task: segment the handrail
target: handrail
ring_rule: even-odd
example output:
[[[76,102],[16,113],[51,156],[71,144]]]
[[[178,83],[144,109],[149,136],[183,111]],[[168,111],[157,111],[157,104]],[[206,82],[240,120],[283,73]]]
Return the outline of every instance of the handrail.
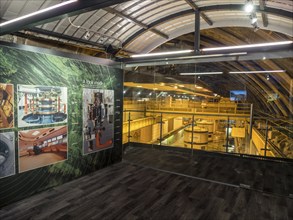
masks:
[[[274,120],[283,121],[285,123],[287,123],[293,125],[293,123],[292,119],[290,120],[291,119],[286,120],[281,118],[277,118],[271,117],[273,116],[267,113],[263,112],[262,112],[258,110],[257,112],[256,110],[257,114],[262,115],[260,114],[266,115],[268,116],[263,118],[265,118]],[[264,116],[259,116],[262,117]]]
[[[284,157],[282,158],[287,158],[286,155],[284,155],[278,147],[269,140],[268,141],[268,142],[270,146],[272,149],[273,150],[279,154],[279,156]],[[263,138],[264,138],[264,135],[257,129],[253,129]]]
[[[239,118],[248,118],[251,116],[247,115],[241,115],[230,113],[210,113],[194,112],[191,113],[187,112],[174,112],[158,110],[150,110],[152,111],[146,110],[130,110],[124,109],[123,112],[135,112],[152,113],[163,113],[168,114],[185,115],[189,115],[208,116],[229,116]]]

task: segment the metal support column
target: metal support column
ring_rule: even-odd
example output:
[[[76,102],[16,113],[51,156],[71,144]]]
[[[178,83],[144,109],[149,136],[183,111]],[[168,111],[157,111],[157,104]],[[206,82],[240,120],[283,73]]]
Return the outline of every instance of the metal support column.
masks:
[[[228,115],[227,126],[226,130],[227,128],[226,135],[226,154],[228,152],[229,140],[229,134],[230,120]]]
[[[199,10],[195,10],[195,23],[194,40],[194,53],[196,54],[200,54],[200,14]]]
[[[266,119],[266,124],[265,139],[265,143],[264,152],[264,156],[267,156],[267,149],[268,135],[268,119]]]
[[[253,122],[253,104],[251,104],[250,111],[250,128],[249,132],[250,130],[249,135],[249,140],[250,142],[252,138],[252,134]]]
[[[161,116],[160,127],[160,144],[158,145],[162,145],[162,139],[163,125],[163,115],[161,112]]]
[[[191,151],[192,159],[194,154],[193,149],[193,145],[194,141],[193,143],[194,133],[194,114],[192,117],[192,128],[191,143]]]
[[[131,120],[130,116],[130,112],[129,110],[128,119],[128,144],[129,146],[131,136],[130,133],[130,124]]]
[[[249,126],[250,124],[249,129],[249,134],[248,139],[246,143],[249,145],[247,146],[246,144],[246,148],[245,152],[250,154],[252,149],[252,138],[253,122],[253,104],[251,104],[250,109],[250,119]]]

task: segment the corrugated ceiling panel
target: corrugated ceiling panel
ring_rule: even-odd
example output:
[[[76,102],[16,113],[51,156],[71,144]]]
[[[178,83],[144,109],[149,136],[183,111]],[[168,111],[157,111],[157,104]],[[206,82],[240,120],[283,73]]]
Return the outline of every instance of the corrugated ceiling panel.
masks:
[[[293,10],[293,1],[291,0],[272,0],[274,1],[270,0],[267,0],[266,2],[266,6],[269,7],[285,10],[290,11],[292,12]]]
[[[51,22],[43,25],[42,28],[49,31],[52,31],[55,27],[59,21],[53,21],[55,22]]]
[[[193,0],[194,3],[199,7],[209,6],[214,5],[219,5],[236,4],[243,4],[244,6],[245,0],[223,0],[219,1],[215,0]],[[258,5],[259,3],[259,1],[257,0],[255,0],[253,1],[255,5]]]
[[[126,48],[126,49],[130,51],[139,52],[143,50],[146,46],[146,45],[151,44],[151,43],[161,39],[161,37],[157,35],[150,32],[145,32],[147,33],[142,34],[137,40],[129,44]]]
[[[144,15],[138,17],[138,19],[147,24],[149,24],[164,17],[171,15],[178,12],[190,9],[190,7],[184,3],[178,2],[177,4],[173,4],[167,5],[161,8],[159,8],[152,10],[148,13]]]
[[[120,35],[119,34],[119,38],[124,42],[125,41],[135,33],[139,31],[141,28],[136,25],[134,25],[130,28],[126,30],[128,31],[126,31]]]

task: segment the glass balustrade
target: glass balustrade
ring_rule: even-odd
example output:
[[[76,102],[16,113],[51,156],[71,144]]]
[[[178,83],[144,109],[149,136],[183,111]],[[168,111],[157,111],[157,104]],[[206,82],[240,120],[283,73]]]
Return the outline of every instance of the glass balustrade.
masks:
[[[154,109],[150,110],[144,107],[143,110],[124,110],[123,137],[123,143],[129,145],[142,144],[149,147],[158,146],[166,147],[175,150],[185,151],[191,154],[198,150],[203,151],[229,153],[239,155],[247,155],[275,158],[293,158],[292,145],[292,125],[290,122],[268,119],[256,116],[250,124],[251,118],[247,111],[235,114],[237,110],[233,112],[220,112],[216,113],[206,112],[194,112],[190,111],[180,112],[176,109],[172,111]]]

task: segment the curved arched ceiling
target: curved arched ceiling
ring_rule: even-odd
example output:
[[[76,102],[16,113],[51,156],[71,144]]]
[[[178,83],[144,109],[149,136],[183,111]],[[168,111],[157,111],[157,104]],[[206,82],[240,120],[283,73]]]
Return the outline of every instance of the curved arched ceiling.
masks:
[[[50,18],[41,20],[33,19],[30,24],[25,23],[23,27],[16,28],[11,30],[18,31],[22,30],[31,35],[36,35],[46,39],[52,39],[68,43],[87,45],[91,47],[102,47],[108,45],[118,48],[122,47],[121,53],[143,53],[148,52],[167,42],[188,33],[194,32],[195,10],[200,10],[200,29],[208,32],[200,44],[205,47],[220,45],[233,45],[249,43],[254,43],[241,38],[242,31],[230,32],[228,36],[223,35],[221,27],[252,27],[249,14],[243,11],[245,0],[133,0],[129,1],[115,0],[79,0],[78,5],[91,4],[92,7],[82,9],[77,6],[75,12],[65,8],[62,15]],[[268,82],[263,77],[256,75],[241,75],[233,76],[238,83],[243,82],[254,96],[253,101],[260,107],[266,107],[270,113],[287,116],[292,114],[292,102],[290,98],[292,94],[292,59],[280,62],[276,60],[226,63],[217,65],[228,70],[234,69],[241,70],[245,69],[249,70],[273,68],[287,69],[286,73],[272,76],[272,80]],[[285,34],[287,39],[292,39],[293,33],[293,0],[253,0],[260,30],[254,33],[262,36],[262,41],[272,41],[285,40],[284,36],[272,36],[266,30]],[[0,20],[9,20],[62,2],[62,0],[0,0]],[[271,92],[280,92],[280,99],[273,103],[267,103],[266,96]],[[230,83],[234,80],[230,78],[226,81]],[[217,85],[212,85],[215,89]]]
[[[42,24],[32,28],[33,24],[25,26],[36,32],[63,40],[102,45],[111,45],[115,47],[123,47],[123,51],[128,51],[134,53],[141,53],[148,52],[167,41],[187,33],[193,32],[195,19],[194,10],[197,9],[201,12],[201,19],[200,23],[201,29],[236,26],[245,27],[251,27],[249,16],[243,9],[245,0],[226,0],[222,1],[210,0],[131,0],[120,4],[76,14],[70,17],[70,21],[66,16],[62,18],[52,18],[53,22],[45,23],[41,21],[34,21]],[[293,37],[293,28],[292,18],[293,2],[289,0],[254,0],[255,10],[258,21],[259,28],[283,33]],[[0,17],[4,20],[9,20],[29,13],[61,2],[61,0],[1,0],[1,4]],[[112,0],[110,2],[113,4],[118,1]],[[86,35],[88,31],[90,33],[88,37]],[[86,2],[83,0],[78,0],[81,2]]]

